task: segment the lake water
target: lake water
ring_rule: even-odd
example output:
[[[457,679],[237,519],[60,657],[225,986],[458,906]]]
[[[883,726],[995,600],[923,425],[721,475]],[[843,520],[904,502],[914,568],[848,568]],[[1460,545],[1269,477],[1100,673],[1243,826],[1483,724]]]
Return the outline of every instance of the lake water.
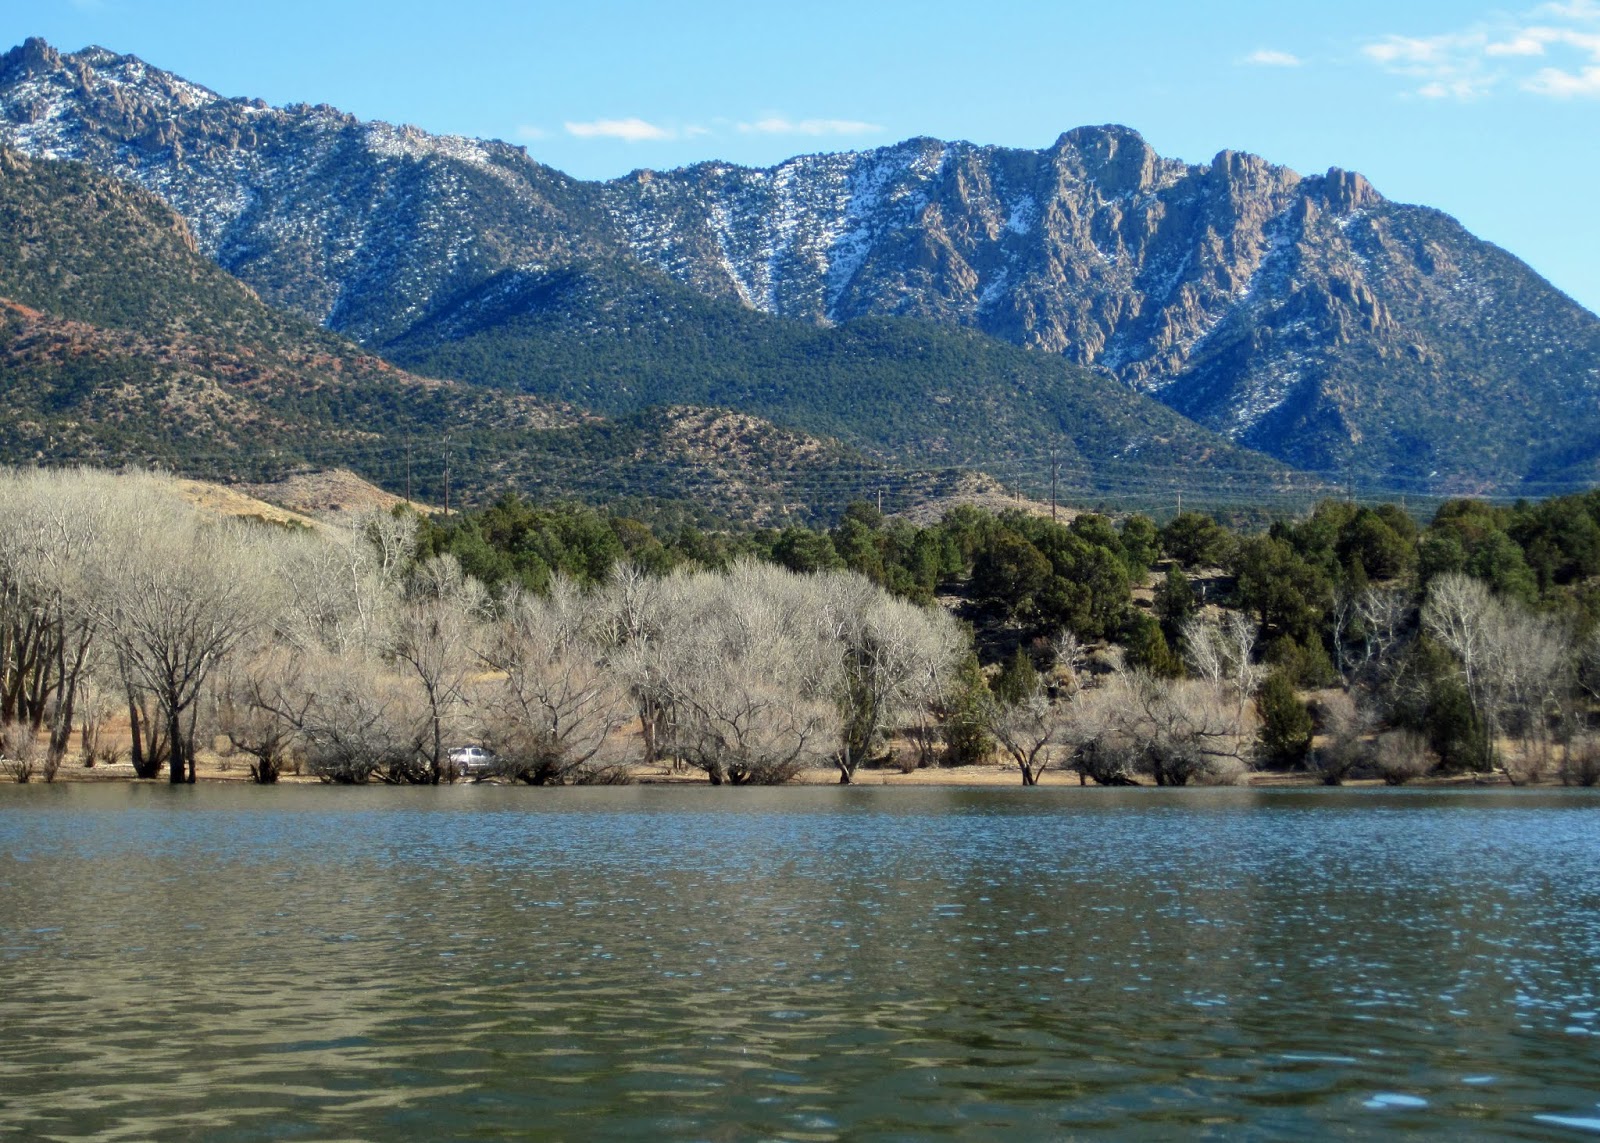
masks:
[[[275,1140],[412,1138],[731,1139],[1269,1138],[1373,1135],[1518,1138],[1600,1137],[1600,796],[1590,792],[727,789],[394,789],[32,786],[0,788],[0,1133],[42,1138]]]

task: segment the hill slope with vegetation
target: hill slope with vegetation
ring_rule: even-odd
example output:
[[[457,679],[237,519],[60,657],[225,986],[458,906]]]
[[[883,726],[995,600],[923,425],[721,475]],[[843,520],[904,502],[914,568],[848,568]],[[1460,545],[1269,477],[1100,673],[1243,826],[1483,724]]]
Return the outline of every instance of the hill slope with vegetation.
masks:
[[[349,467],[395,491],[442,503],[452,482],[457,500],[513,486],[553,497],[682,501],[686,511],[758,518],[836,509],[851,495],[884,484],[907,503],[954,489],[962,473],[891,472],[854,449],[772,426],[755,417],[680,406],[607,419],[527,395],[417,376],[293,315],[269,309],[245,286],[199,255],[185,225],[157,198],[76,164],[34,161],[0,148],[0,456],[15,463],[159,464],[196,477],[266,481],[303,468]]]
[[[979,467],[1038,496],[1049,494],[1054,449],[1060,490],[1068,495],[1130,497],[1188,487],[1221,500],[1267,499],[1278,488],[1308,487],[1281,465],[1235,446],[1121,385],[1056,358],[1008,346],[969,331],[895,319],[868,318],[830,329],[765,315],[728,301],[708,299],[655,272],[589,263],[504,272],[455,300],[399,339],[381,347],[386,357],[426,373],[485,383],[619,416],[659,405],[692,404],[740,409],[807,432],[833,437],[902,465]]]

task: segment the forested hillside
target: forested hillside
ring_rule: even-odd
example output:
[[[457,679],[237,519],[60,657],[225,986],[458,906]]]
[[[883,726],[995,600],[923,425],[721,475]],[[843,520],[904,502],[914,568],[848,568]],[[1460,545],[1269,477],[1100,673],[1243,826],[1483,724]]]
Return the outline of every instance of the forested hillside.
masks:
[[[904,465],[892,471],[854,449],[768,424],[758,418],[678,405],[609,419],[521,393],[418,377],[294,315],[269,309],[251,290],[199,255],[185,225],[157,198],[76,164],[32,161],[0,147],[0,458],[15,462],[160,464],[186,474],[232,480],[264,480],[304,467],[349,467],[395,490],[442,503],[453,489],[457,503],[508,487],[550,496],[678,502],[674,510],[706,518],[808,518],[870,488],[887,487],[896,504],[912,503],[971,482],[967,473]]]
[[[1020,350],[968,331],[894,319],[865,319],[832,329],[757,314],[733,302],[707,299],[662,276],[637,269],[571,264],[547,269],[507,271],[451,303],[381,351],[393,360],[423,372],[494,385],[616,415],[658,405],[688,404],[742,409],[807,432],[834,437],[903,466],[964,466],[984,469],[1003,480],[1022,478],[1033,496],[1048,494],[1053,450],[1063,495],[1128,500],[1187,488],[1216,502],[1270,498],[1273,491],[1315,487],[1271,460],[1236,447],[1146,398],[1057,358]]]

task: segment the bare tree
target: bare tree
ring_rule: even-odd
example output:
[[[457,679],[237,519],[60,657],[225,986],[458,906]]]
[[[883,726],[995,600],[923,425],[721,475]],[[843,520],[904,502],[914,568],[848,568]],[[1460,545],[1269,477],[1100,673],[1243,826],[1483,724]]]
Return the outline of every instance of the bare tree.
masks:
[[[1020,772],[1023,786],[1034,786],[1052,762],[1063,741],[1063,719],[1061,710],[1040,685],[1031,693],[1012,703],[995,702],[991,706],[988,722],[989,731]]]
[[[1114,676],[1101,686],[1085,692],[1065,732],[1078,771],[1106,784],[1116,784],[1133,774],[1147,775],[1158,785],[1233,784],[1243,778],[1254,729],[1247,706],[1242,713],[1228,691],[1203,680],[1172,681],[1134,672]]]
[[[250,776],[258,784],[275,784],[297,747],[297,732],[304,719],[304,709],[318,698],[301,690],[304,681],[298,669],[300,651],[276,644],[247,659],[235,655],[213,681],[215,730],[227,739],[232,749],[251,757]]]
[[[45,767],[53,775],[68,748],[79,692],[90,670],[99,624],[89,604],[85,573],[93,549],[105,542],[101,529],[106,517],[134,496],[165,490],[154,481],[133,477],[119,482],[105,474],[79,471],[0,473],[0,494],[8,509],[0,534],[0,719],[26,721],[36,732],[49,720]]]
[[[659,760],[670,714],[670,694],[660,656],[664,634],[669,626],[670,597],[681,594],[686,577],[674,577],[670,591],[666,582],[648,575],[626,561],[615,566],[611,579],[597,597],[597,624],[594,638],[604,652],[607,668],[633,698],[639,722],[644,764],[653,765]]]
[[[924,752],[932,757],[933,708],[942,698],[959,663],[960,639],[950,616],[891,597],[859,576],[834,575],[823,580],[830,597],[831,628],[840,642],[839,698],[845,734],[836,762],[842,783],[849,783],[857,767],[881,748],[890,732],[908,722],[915,723]]]
[[[837,711],[824,701],[802,699],[744,663],[705,675],[700,684],[687,687],[681,701],[684,718],[677,724],[675,746],[691,764],[705,772],[713,784],[780,784],[791,780],[804,770],[827,764],[832,757],[840,726]]]
[[[294,538],[286,544],[282,559],[283,575],[294,588],[280,621],[280,635],[288,644],[306,650],[320,648],[337,654],[383,648],[392,636],[403,585],[396,554],[383,550],[374,534],[394,542],[393,529],[373,526],[349,530],[324,529],[316,535]],[[391,523],[389,516],[374,517],[378,523]]]
[[[1236,708],[1235,720],[1243,724],[1250,701],[1267,673],[1253,658],[1260,628],[1243,613],[1230,612],[1221,626],[1196,615],[1183,623],[1182,634],[1188,663],[1193,674],[1220,695],[1228,694]]]
[[[408,597],[396,614],[392,651],[397,662],[405,667],[420,689],[429,714],[430,740],[428,754],[430,780],[435,783],[455,777],[449,765],[446,738],[461,722],[465,683],[472,664],[472,627],[476,618],[473,612],[485,603],[480,585],[464,576],[453,557],[441,555],[417,567]]]
[[[1555,764],[1556,729],[1567,721],[1577,689],[1571,634],[1555,619],[1514,605],[1504,607],[1491,661],[1498,680],[1494,691],[1502,712],[1497,720],[1518,742],[1516,757],[1505,759],[1508,775],[1521,782],[1539,782]]]
[[[1336,691],[1321,697],[1317,702],[1315,713],[1323,731],[1323,743],[1312,751],[1310,761],[1312,769],[1319,774],[1326,785],[1339,785],[1359,769],[1372,763],[1374,748],[1369,738],[1377,725],[1376,713],[1364,701],[1360,691]]]
[[[1354,665],[1357,672],[1368,673],[1383,666],[1403,642],[1415,608],[1407,593],[1397,588],[1369,587],[1355,598],[1354,615],[1359,620],[1361,639],[1360,654]]]
[[[915,768],[934,767],[941,751],[945,723],[941,716],[957,683],[961,663],[966,652],[966,637],[946,614],[935,613],[935,617],[925,630],[926,643],[901,692],[904,703],[907,732],[915,754]]]
[[[626,687],[607,671],[600,649],[571,622],[572,608],[564,590],[549,601],[521,595],[511,598],[500,623],[483,629],[477,651],[478,660],[493,674],[480,684],[477,708],[482,737],[495,754],[498,774],[536,785],[599,780],[617,773],[620,756],[614,736],[637,712]]]
[[[1469,694],[1482,695],[1481,684],[1490,640],[1491,614],[1498,610],[1498,604],[1486,584],[1479,580],[1457,573],[1448,573],[1437,577],[1430,583],[1427,598],[1422,611],[1422,621],[1428,632],[1454,654],[1462,669]]]
[[[161,547],[135,546],[133,537],[100,554],[94,595],[97,619],[115,640],[116,650],[130,684],[155,698],[165,726],[170,782],[194,781],[193,707],[208,673],[237,646],[271,618],[281,582],[274,570],[272,552],[252,526],[229,521],[207,522],[175,506],[169,509]]]
[[[1552,723],[1561,720],[1576,684],[1570,636],[1551,618],[1530,611],[1517,602],[1497,598],[1483,582],[1454,572],[1433,579],[1422,612],[1423,627],[1455,657],[1469,698],[1482,724],[1484,753],[1514,782],[1537,780],[1551,763]],[[1517,739],[1520,747],[1516,759],[1508,758],[1500,745],[1505,734]]]
[[[1102,755],[1098,732],[1088,732],[1097,715],[1093,700],[1085,699],[1077,672],[1086,658],[1086,651],[1076,635],[1064,629],[1052,642],[1051,649],[1056,664],[1056,685],[1047,686],[1042,680],[1030,693],[1011,703],[990,700],[986,726],[1007,757],[1018,767],[1024,786],[1035,786],[1051,764],[1070,759],[1084,782],[1093,772],[1105,775],[1109,785],[1115,781],[1097,765]]]
[[[1578,680],[1583,690],[1591,700],[1600,701],[1600,627],[1591,632],[1578,648]]]
[[[1247,715],[1249,704],[1229,703],[1226,697],[1204,683],[1160,680],[1141,675],[1134,678],[1132,692],[1134,698],[1132,736],[1140,751],[1137,765],[1155,779],[1157,785],[1183,786],[1193,782],[1218,785],[1233,785],[1244,777],[1253,730]]]
[[[355,524],[356,533],[367,538],[376,560],[374,572],[380,582],[388,584],[399,584],[403,573],[415,555],[418,519],[413,511],[403,510],[399,512],[372,511],[360,517]]]
[[[1057,674],[1069,693],[1076,691],[1080,685],[1080,674],[1088,661],[1089,649],[1073,631],[1063,628],[1050,643],[1050,650]]]
[[[1118,672],[1102,685],[1082,688],[1074,695],[1068,716],[1062,724],[1061,739],[1066,756],[1063,764],[1078,773],[1080,785],[1092,780],[1098,785],[1115,786],[1137,785],[1132,762],[1136,753],[1128,734],[1126,676]]]
[[[668,751],[706,772],[714,784],[786,781],[802,769],[837,757],[841,720],[837,699],[841,654],[830,598],[816,577],[801,576],[772,566],[739,564],[726,575],[699,573],[675,575],[663,583],[663,625],[654,648],[633,663],[632,680],[648,672],[658,683],[666,719]]]
[[[82,765],[87,768],[114,763],[119,759],[121,752],[109,730],[109,724],[116,712],[118,690],[104,682],[104,666],[97,663],[97,668],[82,681],[78,706],[80,754]]]
[[[293,730],[292,748],[303,755],[310,773],[330,783],[361,784],[376,778],[390,784],[420,784],[433,780],[427,747],[431,738],[431,713],[415,688],[376,656],[361,652],[335,654],[321,650],[289,656],[255,678],[252,702]]]

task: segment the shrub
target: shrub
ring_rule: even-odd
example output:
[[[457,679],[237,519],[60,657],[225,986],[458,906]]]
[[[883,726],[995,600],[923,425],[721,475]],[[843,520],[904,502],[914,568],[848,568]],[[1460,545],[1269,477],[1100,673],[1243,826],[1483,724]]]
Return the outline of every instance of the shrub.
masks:
[[[1427,775],[1437,767],[1439,760],[1424,737],[1413,732],[1401,730],[1385,733],[1377,740],[1376,768],[1387,785],[1396,786]]]
[[[31,781],[38,763],[39,752],[35,736],[30,727],[23,723],[12,723],[0,728],[0,771],[16,783],[23,784]],[[52,772],[47,779],[54,777]]]
[[[1372,712],[1359,704],[1351,694],[1340,691],[1326,694],[1317,701],[1313,714],[1324,738],[1323,744],[1309,755],[1309,764],[1326,785],[1340,785],[1347,778],[1371,764],[1373,757],[1373,745],[1367,738],[1373,719]]]
[[[1591,737],[1571,743],[1566,751],[1560,773],[1562,784],[1592,787],[1600,784],[1600,743]]]

